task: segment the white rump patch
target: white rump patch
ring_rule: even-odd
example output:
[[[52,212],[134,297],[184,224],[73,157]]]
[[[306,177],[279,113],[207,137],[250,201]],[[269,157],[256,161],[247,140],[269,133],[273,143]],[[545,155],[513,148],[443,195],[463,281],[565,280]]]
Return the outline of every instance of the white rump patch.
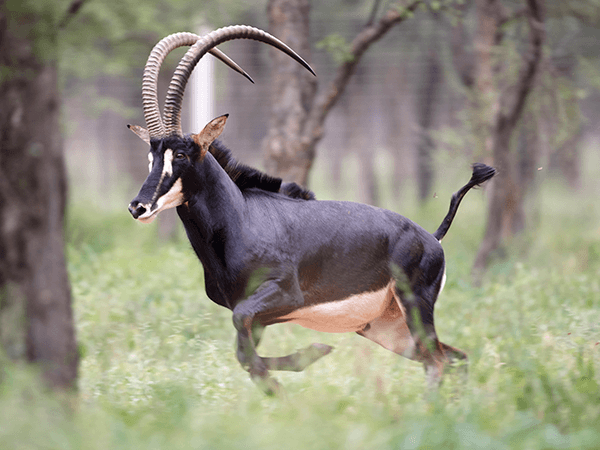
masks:
[[[445,285],[446,281],[446,268],[444,264],[444,269],[443,276],[441,281],[440,288],[438,292],[438,296],[439,296],[443,289]]]

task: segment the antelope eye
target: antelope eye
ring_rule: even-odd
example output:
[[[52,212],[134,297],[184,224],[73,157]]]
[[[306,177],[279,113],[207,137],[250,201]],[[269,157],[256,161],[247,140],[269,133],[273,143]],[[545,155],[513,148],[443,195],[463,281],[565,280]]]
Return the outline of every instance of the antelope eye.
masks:
[[[178,160],[182,160],[186,158],[186,155],[184,153],[180,152],[178,152],[177,154],[176,152],[175,158]]]

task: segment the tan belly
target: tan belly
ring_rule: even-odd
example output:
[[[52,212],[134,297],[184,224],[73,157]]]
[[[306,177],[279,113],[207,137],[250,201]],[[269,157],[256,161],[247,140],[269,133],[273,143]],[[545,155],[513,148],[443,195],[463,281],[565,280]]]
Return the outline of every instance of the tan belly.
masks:
[[[390,302],[394,300],[392,287],[394,283],[390,282],[387,286],[379,290],[358,294],[344,299],[313,305],[292,312],[280,318],[304,327],[318,331],[336,333],[360,331],[371,321],[381,316],[388,308]]]

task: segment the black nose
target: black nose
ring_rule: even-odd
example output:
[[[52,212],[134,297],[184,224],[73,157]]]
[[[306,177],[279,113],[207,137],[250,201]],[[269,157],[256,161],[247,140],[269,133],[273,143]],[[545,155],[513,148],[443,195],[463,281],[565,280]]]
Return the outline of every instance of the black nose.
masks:
[[[138,201],[134,201],[132,202],[131,202],[128,208],[129,212],[130,212],[134,219],[136,219],[142,215],[146,212],[146,208],[144,206],[140,205]]]

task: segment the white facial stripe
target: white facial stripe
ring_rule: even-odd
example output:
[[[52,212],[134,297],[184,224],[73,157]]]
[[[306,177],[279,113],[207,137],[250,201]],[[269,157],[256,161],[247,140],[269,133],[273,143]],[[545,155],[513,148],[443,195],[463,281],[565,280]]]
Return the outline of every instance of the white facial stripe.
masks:
[[[166,149],[163,159],[163,170],[152,199],[153,204],[157,197],[163,182],[166,176],[171,176],[173,172],[172,166],[173,156],[173,151],[170,149]]]
[[[167,149],[164,154],[164,160],[162,176],[164,179],[164,176],[171,176],[173,172],[172,164],[173,158],[173,152],[171,149]]]
[[[171,176],[173,172],[172,164],[173,158],[173,152],[171,149],[167,149],[164,154],[162,178],[165,176]],[[151,152],[148,153],[149,169],[149,173],[152,169],[153,163],[154,158]]]
[[[184,199],[182,191],[182,184],[181,179],[177,179],[177,180],[166,194],[160,197],[156,203],[156,207],[154,210],[150,210],[150,205],[142,205],[147,208],[145,213],[137,219],[143,223],[150,223],[157,217],[158,213],[163,210],[176,207],[182,204]]]
[[[152,163],[154,163],[154,157],[151,152],[148,152],[148,172],[152,172]]]
[[[151,152],[148,153],[149,168],[149,172],[151,172],[153,164],[153,156]]]

